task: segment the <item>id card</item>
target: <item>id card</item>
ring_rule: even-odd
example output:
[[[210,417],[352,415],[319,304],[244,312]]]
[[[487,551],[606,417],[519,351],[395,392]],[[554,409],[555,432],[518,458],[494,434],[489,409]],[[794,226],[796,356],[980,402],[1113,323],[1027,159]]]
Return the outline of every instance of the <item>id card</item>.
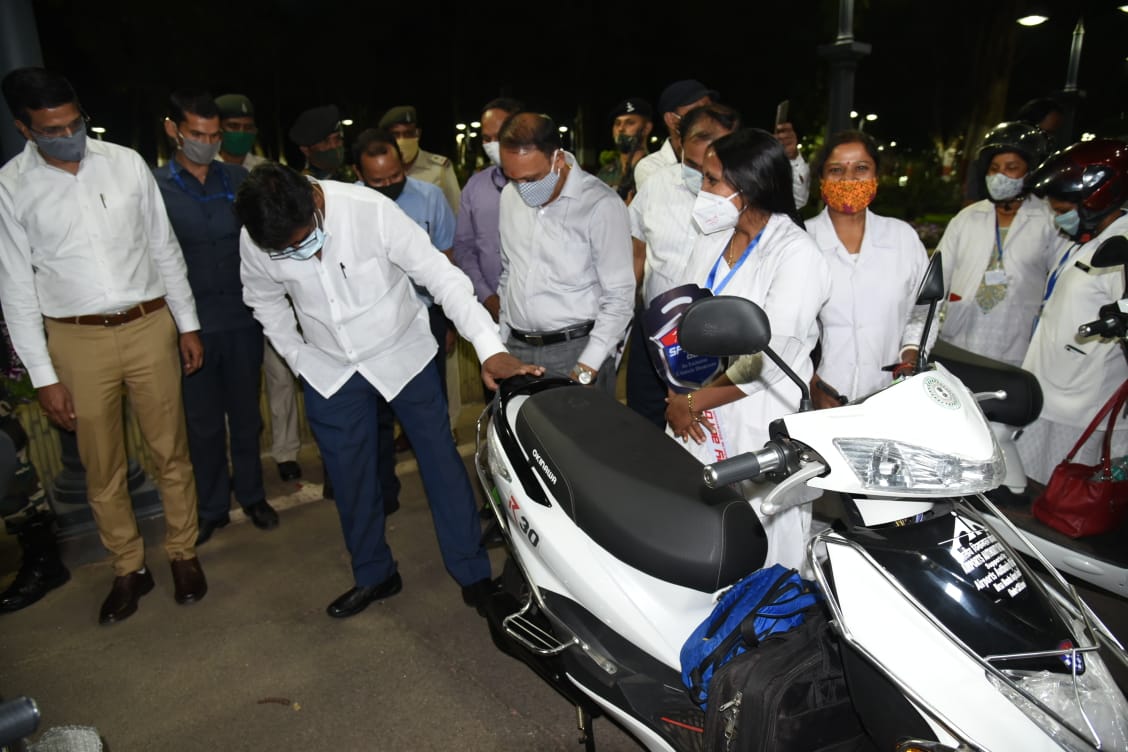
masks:
[[[985,272],[984,277],[984,283],[991,286],[996,285],[1006,285],[1008,282],[1008,278],[1004,269],[993,269]]]

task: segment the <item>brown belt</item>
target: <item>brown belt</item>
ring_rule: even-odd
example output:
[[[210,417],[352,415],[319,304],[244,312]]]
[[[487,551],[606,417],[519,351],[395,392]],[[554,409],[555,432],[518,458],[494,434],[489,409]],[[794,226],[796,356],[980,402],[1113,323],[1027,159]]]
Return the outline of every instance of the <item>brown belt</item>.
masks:
[[[136,319],[146,314],[154,312],[166,307],[166,300],[162,297],[140,303],[125,311],[105,314],[84,315],[67,317],[44,317],[62,323],[110,327],[123,325]]]

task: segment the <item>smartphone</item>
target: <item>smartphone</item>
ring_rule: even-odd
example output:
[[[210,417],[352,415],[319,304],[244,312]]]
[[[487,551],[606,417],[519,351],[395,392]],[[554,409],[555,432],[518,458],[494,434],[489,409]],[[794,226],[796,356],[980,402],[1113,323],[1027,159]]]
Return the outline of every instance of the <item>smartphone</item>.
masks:
[[[775,124],[776,126],[789,121],[789,100],[782,100],[777,106],[775,120]]]

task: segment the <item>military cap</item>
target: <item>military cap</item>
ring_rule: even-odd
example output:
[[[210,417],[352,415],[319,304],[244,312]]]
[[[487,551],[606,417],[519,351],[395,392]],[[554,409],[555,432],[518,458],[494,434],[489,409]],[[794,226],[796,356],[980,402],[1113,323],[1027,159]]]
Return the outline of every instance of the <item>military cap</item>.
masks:
[[[672,112],[679,108],[699,100],[707,96],[714,100],[719,98],[718,92],[708,88],[698,80],[681,80],[671,84],[664,89],[659,97],[658,104],[659,113],[663,115],[667,112]]]
[[[617,104],[610,112],[610,118],[613,119],[625,115],[636,114],[648,119],[652,118],[652,109],[649,103],[642,99],[637,97],[632,97],[624,100]]]
[[[249,98],[241,94],[226,94],[216,98],[215,103],[220,113],[220,117],[224,119],[234,117],[254,117],[254,111],[253,104]]]
[[[404,106],[398,106],[390,108],[381,118],[378,124],[380,128],[388,128],[394,125],[401,124],[417,124],[418,120],[415,107],[408,105]]]
[[[289,131],[289,139],[299,146],[309,146],[322,141],[340,128],[340,116],[338,108],[334,105],[328,105],[308,109],[300,114]]]

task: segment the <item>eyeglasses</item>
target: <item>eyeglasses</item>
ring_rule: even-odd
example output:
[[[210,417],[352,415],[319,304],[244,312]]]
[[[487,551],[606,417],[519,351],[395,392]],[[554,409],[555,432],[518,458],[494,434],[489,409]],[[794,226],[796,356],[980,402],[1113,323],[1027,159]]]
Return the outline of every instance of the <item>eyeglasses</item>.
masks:
[[[275,250],[269,251],[269,257],[274,260],[285,259],[297,254],[319,244],[322,240],[318,231],[321,229],[321,219],[315,211],[314,218],[315,222],[313,227],[308,234],[299,244],[280,250]]]
[[[80,129],[89,125],[90,119],[84,112],[79,117],[67,124],[62,126],[50,126],[42,129],[38,129],[29,125],[28,128],[34,133],[49,138],[55,138],[64,137],[72,135]]]

